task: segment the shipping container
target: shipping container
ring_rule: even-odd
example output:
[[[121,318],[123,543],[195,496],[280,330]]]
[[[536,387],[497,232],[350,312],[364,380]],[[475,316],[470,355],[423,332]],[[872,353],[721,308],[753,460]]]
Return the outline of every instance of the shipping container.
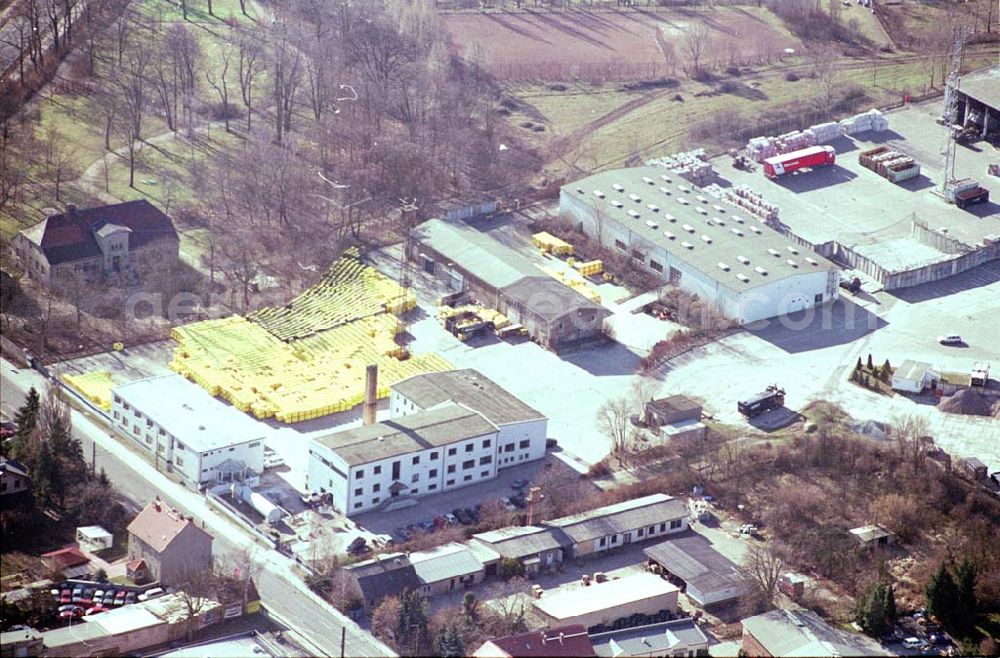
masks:
[[[814,146],[783,154],[765,159],[763,170],[766,177],[773,178],[800,169],[831,165],[835,163],[836,152],[833,147],[826,145]]]
[[[878,155],[886,153],[890,151],[890,148],[886,146],[881,146],[861,152],[859,155],[859,164],[867,168],[872,169],[872,159]]]
[[[886,178],[892,182],[897,183],[914,178],[920,175],[921,170],[920,165],[913,162],[890,166],[886,174]]]
[[[989,201],[989,191],[981,187],[974,188],[962,191],[955,194],[955,204],[960,208],[966,208],[981,203],[985,203]]]

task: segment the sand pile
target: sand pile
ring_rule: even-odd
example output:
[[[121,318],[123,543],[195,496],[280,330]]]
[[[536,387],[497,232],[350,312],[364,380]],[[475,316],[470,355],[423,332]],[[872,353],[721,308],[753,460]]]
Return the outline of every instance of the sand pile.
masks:
[[[993,415],[990,400],[981,394],[970,389],[964,389],[951,396],[943,398],[938,405],[938,408],[945,412],[968,415],[988,416]]]

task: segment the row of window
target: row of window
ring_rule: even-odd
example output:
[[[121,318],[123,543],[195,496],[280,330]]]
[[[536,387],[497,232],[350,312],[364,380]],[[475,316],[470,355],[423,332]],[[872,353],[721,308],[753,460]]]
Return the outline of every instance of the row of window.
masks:
[[[363,479],[365,475],[365,468],[360,468],[355,471],[355,479]],[[382,472],[382,465],[375,465],[372,469],[372,475],[380,475]],[[439,455],[438,451],[432,451],[429,455],[429,461],[434,461],[438,459]],[[484,439],[482,442],[482,449],[487,449],[491,447],[491,439]],[[473,452],[475,448],[475,444],[471,442],[465,445],[465,452]],[[411,460],[412,465],[420,465],[420,455],[414,455]],[[457,447],[448,448],[448,456],[453,456],[457,455]],[[480,464],[491,463],[492,457],[481,457]],[[522,448],[527,448],[530,442],[525,440],[520,442]],[[512,443],[505,446],[505,451],[512,451],[514,444]],[[329,466],[329,463],[323,460],[325,464]],[[468,468],[463,463],[463,469]]]
[[[647,528],[639,528],[636,532],[638,538],[642,538],[647,535],[651,536],[656,533],[656,526],[652,525]],[[672,531],[683,527],[683,520],[677,519],[669,521],[669,526]],[[598,546],[602,548],[609,546],[609,538],[603,537],[599,539]],[[616,545],[618,542],[618,534],[610,536],[610,545]],[[659,533],[666,532],[668,523],[661,523],[659,526]]]

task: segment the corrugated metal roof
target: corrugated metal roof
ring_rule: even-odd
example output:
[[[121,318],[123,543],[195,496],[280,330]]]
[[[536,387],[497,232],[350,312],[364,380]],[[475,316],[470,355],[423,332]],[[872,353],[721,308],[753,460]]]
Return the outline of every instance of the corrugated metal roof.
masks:
[[[450,543],[428,551],[412,552],[409,557],[418,578],[425,585],[462,577],[483,571],[484,565],[468,547],[462,544]]]
[[[661,493],[591,510],[580,514],[547,521],[544,525],[558,527],[572,540],[577,543],[621,533],[686,517],[689,513],[687,505],[684,501]]]
[[[711,542],[703,536],[690,532],[644,549],[645,555],[685,582],[698,590],[708,599],[712,598],[712,594],[735,587],[743,587],[746,581],[735,564],[712,548]]]
[[[543,418],[542,414],[514,396],[478,371],[472,368],[416,375],[393,385],[392,389],[412,401],[420,408],[425,409],[450,400],[463,405],[482,414],[493,423],[499,425]]]
[[[779,609],[741,620],[744,630],[751,635],[773,656],[888,656],[895,655],[881,647],[876,641],[863,635],[841,631],[830,626],[811,610],[792,611]]]
[[[651,573],[637,573],[584,588],[583,586],[546,593],[542,598],[532,602],[536,608],[557,620],[565,620],[630,603],[677,593],[679,589],[667,580]]]
[[[505,558],[522,558],[557,549],[570,543],[561,530],[554,528],[545,528],[537,526],[524,526],[522,527],[510,527],[474,535],[473,538],[487,545]]]
[[[960,92],[991,107],[995,110],[1000,110],[1000,66],[992,66],[962,76],[959,83]]]

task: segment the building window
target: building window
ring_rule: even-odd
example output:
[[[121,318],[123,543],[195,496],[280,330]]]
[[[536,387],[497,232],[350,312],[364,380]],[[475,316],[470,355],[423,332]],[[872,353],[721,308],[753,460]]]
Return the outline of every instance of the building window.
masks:
[[[428,474],[430,478],[432,478],[436,477],[438,473],[438,469],[431,469]]]
[[[677,520],[672,520],[670,523],[670,528],[673,529],[677,529],[682,527],[683,523],[684,522],[680,519],[675,519]]]
[[[469,443],[465,445],[465,452],[472,452],[474,449],[474,444],[470,443]]]
[[[432,451],[430,454],[429,459],[433,461],[438,459],[439,455],[437,451]]]
[[[822,302],[823,300],[823,295],[824,294],[820,293],[814,296],[814,302],[818,304]]]
[[[616,544],[618,540],[618,536],[616,535],[612,535],[611,538],[611,544]]]
[[[381,485],[377,483],[375,484],[374,484],[372,489],[373,493],[377,493],[381,491],[380,490]]]
[[[186,449],[185,448],[184,444],[179,441],[177,441],[176,446],[177,449],[182,451]]]
[[[638,537],[643,537],[644,535],[644,530],[643,528],[639,528],[637,532]]]
[[[666,524],[665,523],[661,523],[660,526],[660,532],[665,532],[666,528]]]
[[[479,465],[484,465],[492,463],[492,456],[485,456],[479,459]]]
[[[601,547],[605,547],[607,542],[606,543],[606,538],[602,537],[599,541],[599,546]]]
[[[372,504],[378,504],[380,501],[380,497],[376,497],[372,499]]]
[[[137,409],[135,410],[134,411],[134,416],[137,418],[141,417],[141,414],[139,410]]]
[[[483,478],[485,478],[489,476],[489,471],[482,471],[479,475]]]
[[[361,508],[362,504],[363,503],[359,501],[354,504],[354,509],[358,509]]]
[[[645,260],[643,253],[639,250],[633,249],[632,252],[632,258],[641,262]]]
[[[434,491],[437,489],[437,485],[435,484],[431,484],[428,488],[429,491]]]
[[[373,467],[373,475],[377,475],[381,474],[383,468],[379,465]]]
[[[447,472],[450,474],[455,472],[456,468],[457,467],[453,464],[447,467]]]
[[[183,461],[183,457],[180,455],[176,455],[175,458],[175,463],[179,466],[183,466],[184,462]]]
[[[363,495],[363,488],[357,488],[354,490],[354,494],[355,496],[359,496]]]
[[[509,443],[504,446],[504,452],[513,452],[515,448],[515,444],[513,443]]]
[[[414,495],[419,494],[419,489],[415,487],[413,488],[412,487],[410,491],[411,495]]]
[[[650,259],[650,268],[654,270],[661,273],[663,272],[663,265],[656,260]]]
[[[128,410],[130,410],[130,407],[128,403],[123,403],[123,409],[127,411]]]
[[[467,481],[465,482],[471,481],[472,477],[472,475],[466,475],[463,477],[463,481]]]
[[[449,456],[453,456],[457,454],[457,449],[453,447],[454,448],[449,448],[448,453]]]
[[[358,469],[355,474],[355,478],[358,479],[362,479],[364,475],[364,469]]]
[[[649,535],[653,535],[654,534],[656,529],[654,524],[654,526],[650,526],[647,531],[647,532]]]
[[[485,439],[482,443],[482,448],[486,449],[491,447],[491,440],[489,439]]]
[[[675,284],[680,283],[682,276],[681,271],[673,267],[669,267],[669,279],[670,283]]]
[[[453,479],[446,481],[446,486],[451,486],[455,484],[455,480]]]
[[[419,455],[412,457],[412,463],[413,465],[417,465],[420,463],[420,459]]]
[[[624,242],[620,240],[616,239],[615,242],[615,246],[619,249],[623,251],[627,250],[626,249],[626,246]]]
[[[119,395],[114,395],[114,402],[120,404],[122,401]]]
[[[419,473],[413,473],[411,477],[411,483],[414,483],[419,481]]]
[[[165,435],[165,431],[161,426],[158,431],[159,435],[163,436]]]
[[[146,424],[147,428],[152,428],[153,424],[152,420],[148,418],[147,417]]]
[[[118,420],[120,415],[118,411],[114,411],[113,414],[113,418],[117,420]]]
[[[463,470],[466,470],[474,467],[475,465],[475,460],[467,460],[463,462],[462,466]]]
[[[530,440],[521,440],[519,443],[519,448],[521,449],[525,449],[529,448],[530,444]]]

